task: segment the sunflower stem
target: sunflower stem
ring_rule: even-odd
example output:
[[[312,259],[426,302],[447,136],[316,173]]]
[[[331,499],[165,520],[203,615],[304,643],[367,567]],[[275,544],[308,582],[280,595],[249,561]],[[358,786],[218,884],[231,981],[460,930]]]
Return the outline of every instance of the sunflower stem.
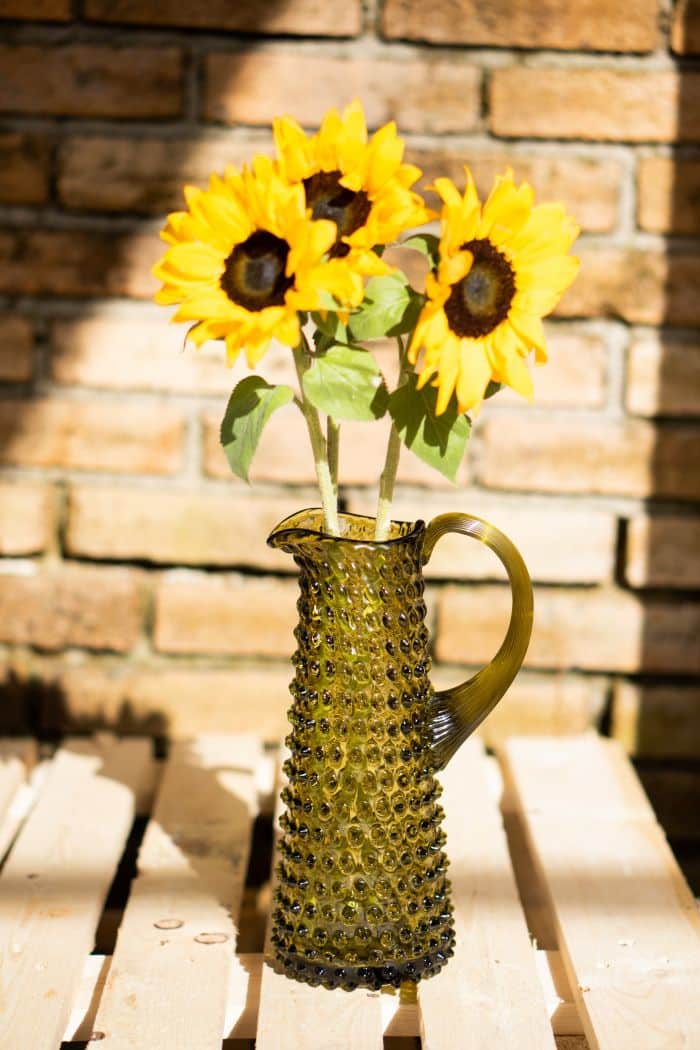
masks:
[[[329,415],[327,418],[327,452],[330,472],[337,501],[338,491],[338,475],[339,457],[340,425]]]
[[[374,540],[383,541],[388,538],[391,519],[391,510],[401,448],[401,439],[394,423],[392,422],[388,443],[385,461],[379,484],[379,496],[376,516],[375,533]],[[399,353],[400,369],[397,387],[403,386],[407,375],[407,362],[403,343],[400,336],[397,339]]]
[[[299,406],[305,419],[311,443],[314,459],[324,517],[325,530],[332,535],[340,535],[337,505],[337,496],[329,465],[327,443],[323,435],[318,411],[306,398],[303,386],[303,376],[309,366],[310,352],[304,335],[302,333],[302,341],[293,351],[294,360],[300,387]]]

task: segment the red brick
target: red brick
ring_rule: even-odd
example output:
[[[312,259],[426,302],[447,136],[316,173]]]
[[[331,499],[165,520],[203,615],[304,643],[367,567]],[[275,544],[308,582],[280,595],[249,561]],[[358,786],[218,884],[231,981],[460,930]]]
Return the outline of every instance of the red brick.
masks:
[[[688,517],[666,514],[659,514],[652,517],[640,514],[629,521],[625,557],[625,573],[628,583],[635,587],[674,587],[684,589],[700,588],[700,522],[697,517]]]
[[[664,684],[637,684],[619,680],[614,686],[612,713],[612,734],[630,754],[640,757],[669,758],[679,759],[700,758],[700,690],[699,686],[671,686]]]
[[[669,604],[659,601],[643,602],[638,596],[616,590],[573,590],[538,587],[536,591],[533,635],[525,662],[526,666],[561,670],[573,669],[627,672],[641,671],[697,674],[700,670],[700,650],[695,643],[700,629],[700,604],[688,601]],[[445,587],[440,597],[436,651],[439,660],[480,665],[494,656],[505,634],[510,614],[511,600],[509,589],[498,585],[467,588]]]
[[[139,576],[130,570],[76,566],[65,566],[56,569],[22,574],[0,574],[0,641],[11,644],[30,645],[43,650],[57,650],[71,646],[125,652],[132,648],[138,639],[141,627],[141,604]]]
[[[590,509],[566,509],[541,503],[530,508],[514,505],[512,501],[468,490],[458,493],[407,495],[399,492],[393,502],[392,517],[398,520],[429,520],[440,514],[450,512],[470,513],[490,522],[507,534],[519,549],[534,580],[547,582],[592,583],[610,579],[613,573],[616,538],[616,521],[611,514]],[[449,535],[440,540],[425,570],[427,579],[483,580],[506,579],[505,573],[498,558],[482,544],[459,535]],[[374,516],[377,503],[361,495],[350,495],[348,510]]]
[[[557,736],[581,733],[597,726],[605,708],[607,688],[604,678],[592,675],[559,674],[555,675],[524,671],[519,673],[506,695],[477,731],[488,747],[496,747],[513,735],[538,735]],[[449,688],[464,679],[463,669],[436,664],[431,674],[431,679],[436,688]]]
[[[634,340],[629,351],[627,374],[626,407],[629,412],[644,416],[700,416],[700,343],[688,343],[674,340],[662,335],[644,335]]]
[[[19,132],[5,132],[0,135],[0,202],[11,204],[41,204],[47,201],[49,193],[50,161],[50,148],[48,139],[43,136]]]
[[[527,137],[640,142],[700,141],[700,74],[665,71],[635,71],[604,69],[513,67],[494,70],[491,81],[490,103],[491,109],[490,126],[493,134],[510,137]]]
[[[29,321],[22,317],[3,314],[0,318],[0,382],[17,383],[25,382],[31,379],[33,374],[33,343],[34,335],[32,327]]]
[[[288,113],[305,125],[316,126],[330,105],[343,106],[359,96],[364,101],[368,124],[374,127],[394,118],[402,131],[434,133],[473,130],[477,125],[480,107],[479,72],[474,66],[431,56],[430,60],[408,60],[402,61],[322,56],[286,50],[266,51],[251,50],[246,53],[209,55],[206,61],[205,116],[207,120],[255,125],[268,123],[279,114]]]
[[[556,312],[561,317],[617,317],[636,324],[666,324],[692,326],[700,323],[700,301],[696,290],[700,282],[700,255],[690,252],[667,254],[660,251],[629,249],[600,248],[576,251],[582,263],[579,275],[565,294]]]
[[[362,24],[362,7],[359,0],[289,0],[280,4],[272,3],[264,6],[251,0],[233,3],[228,0],[210,0],[206,5],[193,0],[91,0],[87,0],[85,13],[87,17],[96,21],[218,29],[260,34],[316,36],[355,36],[360,32]]]
[[[150,299],[160,285],[149,271],[165,249],[156,235],[116,232],[107,233],[56,230],[0,229],[0,293],[14,295],[42,295],[84,298],[103,296],[130,296]]]
[[[42,721],[45,731],[70,731],[87,726],[173,737],[190,737],[200,732],[252,731],[267,741],[278,743],[289,729],[285,714],[291,702],[287,687],[294,674],[290,664],[215,669],[161,665],[126,665],[123,661],[118,664],[66,666],[52,675],[53,688],[43,702]]]
[[[257,655],[281,658],[290,655],[294,648],[293,630],[299,620],[296,609],[297,589],[295,583],[266,579],[253,579],[208,577],[180,571],[163,577],[156,594],[154,642],[157,651],[179,654]]]
[[[295,571],[291,556],[269,549],[265,542],[267,535],[282,519],[316,500],[293,493],[285,496],[252,496],[247,493],[187,490],[97,487],[79,486],[71,490],[66,545],[69,552],[80,557],[141,560],[164,564],[227,566],[252,566],[278,571]]]
[[[60,147],[57,184],[59,198],[68,207],[75,210],[124,211],[161,214],[183,206],[183,186],[189,184],[207,185],[211,172],[221,172],[227,164],[241,165],[257,153],[270,152],[270,138],[234,140],[227,136],[214,139],[127,138],[73,137],[66,139]]]
[[[417,0],[385,0],[381,27],[388,38],[419,40],[452,45],[459,44],[547,49],[618,51],[648,51],[654,49],[657,37],[657,5],[653,0],[622,7],[611,19],[610,10],[601,0],[584,0],[572,5],[564,0],[554,0],[543,9],[524,0],[491,0],[487,6],[472,0],[439,0],[429,6]]]
[[[0,46],[0,112],[39,115],[128,118],[170,117],[180,114],[182,103],[182,58],[179,50],[172,48],[125,48],[78,44],[55,44],[48,47],[30,45]]]
[[[62,21],[70,21],[72,17],[72,7],[71,0],[0,0],[0,18],[7,19]]]
[[[679,425],[656,427],[642,420],[622,421],[532,418],[503,416],[487,421],[483,430],[484,452],[481,480],[490,487],[557,492],[611,494],[641,497],[654,496],[692,500],[700,498],[700,473],[692,468],[700,459],[700,428]]]
[[[465,180],[464,165],[468,164],[482,199],[488,195],[494,183],[495,176],[510,167],[514,170],[516,181],[527,180],[533,187],[537,200],[562,200],[584,230],[595,232],[607,232],[615,226],[618,214],[621,172],[619,163],[614,160],[553,154],[524,153],[518,150],[502,151],[476,149],[471,146],[457,150],[407,148],[407,160],[419,166],[424,172],[423,185],[430,184],[438,176],[448,176],[462,189]],[[597,188],[595,193],[590,192],[592,184]]]
[[[697,235],[700,231],[700,161],[680,158],[662,157],[646,157],[640,159],[638,173],[638,195],[637,222],[641,228],[652,232]]]
[[[162,403],[125,403],[120,401],[45,400],[0,402],[0,463],[23,466],[50,467],[97,470],[121,473],[172,474],[180,467],[183,430],[183,420],[178,410]]]
[[[682,54],[700,54],[700,8],[695,0],[678,0],[674,7],[671,41],[673,51]]]
[[[11,556],[36,554],[45,550],[49,543],[53,524],[53,494],[49,486],[16,482],[0,482],[0,555]]]

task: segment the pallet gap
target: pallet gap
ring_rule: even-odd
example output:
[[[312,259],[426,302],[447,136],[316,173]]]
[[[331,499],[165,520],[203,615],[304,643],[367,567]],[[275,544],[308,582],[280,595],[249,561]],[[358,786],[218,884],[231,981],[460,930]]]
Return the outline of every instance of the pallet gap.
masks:
[[[150,818],[146,816],[137,816],[134,820],[121,858],[108,892],[95,934],[95,944],[91,954],[108,955],[113,954],[119,929],[129,896],[132,883],[137,874],[137,860],[140,847]]]

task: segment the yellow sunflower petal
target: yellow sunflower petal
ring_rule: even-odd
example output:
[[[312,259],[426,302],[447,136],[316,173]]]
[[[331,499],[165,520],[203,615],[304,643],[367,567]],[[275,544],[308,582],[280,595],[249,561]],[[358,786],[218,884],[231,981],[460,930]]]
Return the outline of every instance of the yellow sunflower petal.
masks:
[[[465,340],[461,341],[459,360],[459,372],[456,384],[456,394],[460,413],[465,413],[481,402],[488,384],[491,378],[491,367],[481,342],[477,340]]]

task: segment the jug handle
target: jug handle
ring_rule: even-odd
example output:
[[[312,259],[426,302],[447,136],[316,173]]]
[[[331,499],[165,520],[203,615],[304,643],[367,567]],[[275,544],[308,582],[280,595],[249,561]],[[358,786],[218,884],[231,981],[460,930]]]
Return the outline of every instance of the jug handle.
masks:
[[[514,679],[524,659],[531,635],[533,619],[533,596],[530,578],[522,557],[511,541],[495,527],[480,518],[460,513],[447,513],[436,517],[427,526],[424,539],[422,561],[427,563],[438,540],[450,532],[476,538],[495,552],[507,571],[512,591],[512,610],[506,636],[492,661],[464,683],[435,693],[427,703],[427,722],[432,736],[431,745],[436,769],[443,768],[461,745],[498,703]]]

